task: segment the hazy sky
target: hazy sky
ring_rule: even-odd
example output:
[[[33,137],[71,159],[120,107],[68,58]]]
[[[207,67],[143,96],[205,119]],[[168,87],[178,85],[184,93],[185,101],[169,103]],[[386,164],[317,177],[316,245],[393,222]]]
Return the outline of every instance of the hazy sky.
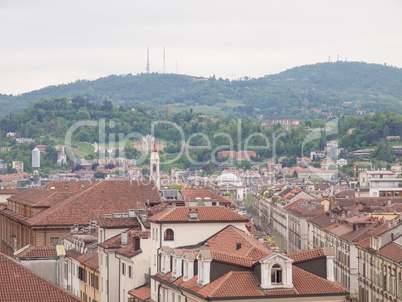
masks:
[[[147,44],[150,50],[150,72],[163,72],[163,47],[166,47],[166,72],[173,73],[177,72],[182,74],[236,78],[245,76],[256,77],[279,72],[297,66],[319,62],[328,61],[329,55],[334,62],[338,56],[342,60],[387,64],[402,67],[402,0],[354,0],[350,1],[302,0],[250,0],[246,1],[226,0],[201,1],[181,0],[132,0],[128,1],[112,0],[81,1],[34,0],[0,0],[0,94],[16,94],[42,88],[46,86],[72,82],[81,79],[94,79],[112,74],[145,73]]]

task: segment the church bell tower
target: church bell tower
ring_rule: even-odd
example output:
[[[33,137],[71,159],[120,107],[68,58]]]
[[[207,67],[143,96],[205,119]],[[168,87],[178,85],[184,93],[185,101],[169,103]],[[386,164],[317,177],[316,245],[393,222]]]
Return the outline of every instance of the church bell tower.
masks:
[[[154,141],[154,146],[151,152],[150,163],[150,178],[154,181],[155,185],[158,189],[159,191],[160,187],[160,160],[158,150],[156,149],[156,145]]]

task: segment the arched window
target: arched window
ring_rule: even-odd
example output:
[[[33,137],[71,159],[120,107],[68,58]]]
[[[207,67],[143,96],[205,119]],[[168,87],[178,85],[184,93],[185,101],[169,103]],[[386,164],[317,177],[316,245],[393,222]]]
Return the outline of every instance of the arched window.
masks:
[[[164,235],[164,240],[167,241],[173,241],[174,239],[174,233],[172,229],[166,229]]]
[[[280,265],[278,264],[274,264],[271,270],[271,284],[278,284],[282,283],[282,269]]]

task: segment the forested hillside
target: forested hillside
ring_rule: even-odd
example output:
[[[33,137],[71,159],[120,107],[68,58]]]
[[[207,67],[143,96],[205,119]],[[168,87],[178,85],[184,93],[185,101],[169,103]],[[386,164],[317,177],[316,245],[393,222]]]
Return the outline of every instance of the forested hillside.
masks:
[[[261,122],[254,122],[250,119],[211,118],[210,116],[188,111],[177,113],[166,112],[165,116],[159,117],[144,107],[132,110],[123,106],[113,106],[109,100],[99,105],[81,97],[70,99],[63,97],[40,101],[19,113],[0,120],[0,147],[11,147],[10,151],[0,152],[0,157],[10,164],[14,160],[22,160],[29,171],[30,164],[30,153],[36,144],[44,144],[49,147],[48,156],[43,159],[44,164],[56,169],[54,158],[57,154],[51,147],[57,144],[66,144],[65,138],[69,128],[79,121],[91,119],[96,125],[78,127],[72,134],[72,147],[78,149],[84,145],[90,148],[91,143],[100,143],[100,135],[104,133],[106,143],[111,136],[118,143],[120,134],[124,137],[137,132],[137,140],[143,135],[151,134],[152,123],[164,121],[173,123],[177,126],[171,126],[161,123],[155,127],[155,138],[167,141],[167,147],[161,155],[161,162],[174,158],[184,144],[192,147],[190,154],[193,161],[204,162],[202,169],[208,172],[214,164],[208,161],[220,150],[229,150],[231,143],[234,150],[252,149],[254,145],[262,147],[255,150],[259,156],[258,161],[263,161],[274,156],[286,156],[288,160],[287,164],[291,165],[296,163],[296,157],[309,156],[311,150],[322,150],[328,140],[339,140],[339,146],[347,149],[341,156],[348,156],[348,152],[365,148],[372,148],[376,149],[371,158],[391,162],[397,158],[390,145],[385,141],[387,136],[402,136],[402,116],[391,112],[379,112],[373,115],[341,117],[338,121],[338,130],[329,135],[324,131],[318,132],[311,140],[311,130],[305,130],[303,126],[323,129],[327,126],[323,120],[307,120],[302,122],[302,126],[287,132],[277,125],[270,129],[261,126]],[[35,143],[18,145],[15,139],[6,137],[6,132],[15,132],[24,137],[35,139]],[[174,164],[163,167],[167,172],[172,165],[182,168],[196,168],[186,156],[182,155]],[[140,159],[141,155],[127,143],[124,152],[130,158]],[[81,150],[83,155],[89,159],[97,157],[92,150]],[[103,130],[98,127],[104,118],[105,126]],[[184,140],[182,140],[179,129],[183,130]],[[247,162],[242,162],[238,165],[251,165]],[[352,128],[356,129],[350,134],[346,133]]]
[[[235,118],[251,118],[290,117],[299,119],[316,118],[326,118],[343,115],[363,115],[370,112],[391,111],[402,114],[402,69],[382,65],[353,62],[337,62],[335,63],[322,63],[298,67],[277,74],[255,79],[246,79],[230,81],[213,77],[207,79],[175,74],[112,75],[92,81],[80,80],[73,83],[49,87],[16,96],[0,95],[0,117],[20,111],[26,107],[43,99],[65,96],[69,98],[85,97],[99,105],[106,100],[111,101],[115,106],[124,105],[127,109],[145,105],[163,115],[168,104],[172,112],[191,110],[198,112]]]

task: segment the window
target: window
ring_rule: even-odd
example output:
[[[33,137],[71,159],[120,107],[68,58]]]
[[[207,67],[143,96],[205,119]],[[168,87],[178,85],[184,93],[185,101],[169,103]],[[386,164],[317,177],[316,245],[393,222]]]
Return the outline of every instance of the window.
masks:
[[[278,284],[282,283],[282,270],[280,266],[281,265],[276,264],[272,267],[271,272],[271,283],[274,284]]]
[[[132,266],[128,266],[128,272],[129,278],[132,278]]]
[[[94,276],[94,282],[93,287],[97,290],[99,290],[99,277],[95,275]]]
[[[122,263],[122,274],[125,275],[126,273],[126,267],[125,263]]]
[[[79,280],[85,281],[84,280],[84,269],[81,267],[79,267],[79,269],[78,273],[79,271],[78,276]]]
[[[174,233],[172,229],[166,229],[164,235],[164,240],[167,241],[173,241],[174,239]]]
[[[58,244],[59,238],[60,237],[50,237],[50,245],[52,245],[53,246]]]

